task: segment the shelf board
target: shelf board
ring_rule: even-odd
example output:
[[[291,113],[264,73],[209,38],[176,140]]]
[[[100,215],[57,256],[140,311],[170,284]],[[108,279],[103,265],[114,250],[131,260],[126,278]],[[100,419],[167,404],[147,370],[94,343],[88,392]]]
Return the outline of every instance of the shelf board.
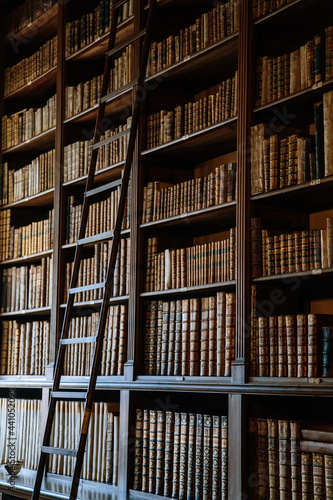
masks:
[[[0,388],[37,388],[48,387],[52,385],[52,381],[46,379],[45,375],[41,376],[37,375],[0,375]]]
[[[333,175],[301,184],[290,186],[272,191],[252,196],[251,197],[252,201],[261,205],[266,205],[287,208],[293,211],[301,211],[308,210],[312,212],[315,211],[319,211],[332,206]]]
[[[62,249],[65,250],[71,250],[76,248],[77,244],[76,241],[75,243],[71,243],[62,245]],[[125,237],[130,235],[130,229],[125,229],[121,230],[121,237]],[[85,245],[85,248],[92,247],[97,243],[91,243]]]
[[[189,224],[194,225],[199,229],[203,230],[206,228],[210,233],[213,224],[219,224],[219,230],[223,226],[230,227],[232,223],[235,223],[236,211],[236,201],[232,201],[221,205],[210,207],[205,209],[182,213],[181,215],[175,216],[141,224],[141,229],[148,230],[155,230],[159,229],[164,230],[167,228],[179,228],[181,231],[185,225],[187,228]],[[207,225],[209,222],[209,228]]]
[[[284,17],[288,17],[297,14],[301,15],[300,11],[302,11],[303,16],[307,8],[309,7],[318,11],[318,0],[294,0],[289,3],[259,18],[254,21],[254,25],[259,27],[271,24],[277,22],[281,25],[281,21]],[[320,11],[325,12],[324,4],[325,2],[328,7],[332,6],[330,0],[325,0],[321,6]]]
[[[281,274],[269,276],[265,276],[253,278],[253,283],[261,283],[266,284],[273,283],[279,281],[283,281],[288,284],[289,280],[292,280],[296,278],[305,282],[308,280],[312,281],[315,280],[316,282],[321,281],[331,280],[333,275],[333,268],[328,268],[324,269],[317,269],[305,271]]]
[[[35,149],[39,151],[44,151],[48,149],[48,147],[54,146],[55,137],[55,133],[56,127],[54,127],[22,143],[2,151],[2,154],[9,154],[14,153],[12,154],[23,153],[29,151],[31,151]]]
[[[111,179],[114,176],[118,175],[124,167],[125,161],[121,161],[114,164],[104,168],[97,171],[96,172],[94,177],[95,181],[100,182],[104,182]],[[63,183],[63,187],[74,186],[85,186],[88,175],[85,175],[78,178]]]
[[[82,302],[75,302],[73,306],[75,310],[75,308],[83,308],[88,310],[90,306],[91,307],[99,307],[102,303],[102,299],[97,299],[95,300],[88,301]],[[129,299],[129,295],[123,295],[125,296],[121,296],[111,297],[109,303],[110,305],[114,305],[127,303]],[[64,303],[60,305],[61,310],[66,308],[66,303]]]
[[[66,58],[66,61],[79,61],[93,59],[104,56],[107,50],[109,37],[109,32],[95,40],[90,44],[80,49]],[[134,26],[134,17],[132,16],[118,25],[117,29],[116,40],[116,47],[121,44],[119,43],[133,32]]]
[[[237,281],[233,280],[232,281],[196,286],[194,286],[179,288],[158,291],[148,292],[144,292],[140,294],[141,297],[149,299],[149,298],[162,297],[160,298],[167,297],[176,295],[187,296],[191,296],[199,294],[215,293],[221,290],[228,289],[233,289]]]
[[[271,392],[281,394],[295,394],[302,395],[300,394],[319,395],[328,395],[332,396],[333,379],[319,377],[312,379],[305,378],[269,377],[251,377],[245,389],[247,392],[252,390],[254,394]]]
[[[32,262],[41,260],[42,257],[44,257],[52,255],[53,251],[54,250],[48,250],[46,251],[40,252],[33,254],[20,257],[7,260],[0,262],[0,266],[5,266],[13,264],[24,264]]]
[[[20,316],[18,317],[31,316],[36,316],[41,315],[45,316],[49,315],[51,311],[51,307],[42,307],[40,308],[30,309],[15,311],[0,313],[0,317],[13,317]]]
[[[122,90],[122,88],[118,89],[110,95],[110,99],[108,99],[105,108],[105,117],[112,115],[118,115],[128,109],[131,111],[132,107],[132,91],[133,87],[131,82],[131,84],[126,84]],[[98,107],[98,103],[92,107],[77,114],[64,120],[64,124],[82,124],[88,122],[92,122],[96,119]],[[114,94],[113,98],[112,94]],[[110,125],[112,124],[110,121]]]
[[[7,204],[0,206],[0,210],[25,207],[32,207],[45,206],[53,203],[54,195],[54,187],[48,190],[29,197],[18,200],[12,203]]]
[[[179,86],[179,82],[189,82],[197,85],[200,79],[206,83],[209,76],[215,75],[222,57],[223,59],[222,74],[225,75],[228,69],[234,65],[237,61],[238,45],[238,33],[233,34],[210,46],[201,50],[194,54],[148,77],[146,80],[150,85],[154,83],[158,86],[175,82]],[[205,73],[201,72],[202,64],[205,64]]]
[[[167,143],[148,150],[144,150],[141,155],[148,158],[168,158],[172,156],[184,158],[195,157],[197,163],[202,159],[207,159],[207,156],[214,157],[233,150],[236,146],[236,135],[237,117],[233,117],[220,123],[191,134],[185,135],[179,139],[171,141]]]
[[[273,101],[264,105],[258,106],[253,111],[258,115],[264,114],[268,112],[272,112],[275,108],[289,103],[293,106],[293,110],[298,109],[302,110],[305,105],[313,104],[319,100],[317,99],[322,99],[323,94],[332,90],[333,88],[333,77],[311,87],[304,89],[285,97]],[[283,118],[283,112],[282,114],[282,120]],[[288,122],[290,123],[289,117]]]
[[[17,99],[23,98],[25,99],[29,97],[35,96],[40,93],[45,91],[56,85],[56,77],[57,69],[58,68],[54,67],[22,87],[4,96],[4,100]]]
[[[7,43],[11,43],[14,47],[18,41],[22,41],[23,45],[28,40],[42,39],[46,36],[51,37],[49,36],[53,33],[55,36],[57,31],[57,26],[58,4],[56,4],[34,21],[28,26],[22,29],[16,33],[10,33],[6,36],[5,41]]]
[[[89,383],[89,376],[61,376],[60,389],[86,389]],[[124,382],[124,376],[100,376],[100,374],[97,378],[96,387],[97,390],[101,390],[113,388],[117,387],[117,390],[121,388]]]

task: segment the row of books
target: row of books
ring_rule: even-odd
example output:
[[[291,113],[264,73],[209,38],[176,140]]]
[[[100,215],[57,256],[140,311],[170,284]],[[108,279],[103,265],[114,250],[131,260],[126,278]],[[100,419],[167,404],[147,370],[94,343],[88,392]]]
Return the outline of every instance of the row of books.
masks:
[[[89,428],[81,476],[81,479],[85,479],[102,482],[106,482],[116,485],[118,480],[119,427],[119,403],[95,403],[91,412]],[[84,403],[67,401],[62,401],[57,404],[53,428],[50,441],[51,445],[58,448],[73,449],[78,449],[80,433],[75,431],[81,428],[84,415]],[[75,460],[71,457],[56,455],[52,455],[49,462],[49,472],[63,475],[72,476],[74,471]]]
[[[253,5],[253,18],[256,19],[276,10],[285,5],[293,1],[294,0],[254,0]]]
[[[319,82],[331,77],[331,63],[332,56],[331,51],[331,47],[328,42],[328,36],[329,30],[326,30],[326,39],[320,33],[299,48],[290,53],[287,53],[276,57],[266,56],[259,56],[257,61],[256,90],[256,105],[260,106],[295,93],[310,87]],[[326,75],[326,61],[331,61]]]
[[[7,463],[12,459],[8,436],[5,430],[10,429],[13,424],[13,412],[16,417],[14,421],[15,435],[15,460],[24,460],[24,467],[30,469],[37,469],[38,461],[40,450],[41,402],[42,401],[34,399],[6,398],[0,398],[0,427],[2,430],[0,437],[0,464]]]
[[[171,301],[150,301],[145,304],[145,353],[144,358],[146,375],[211,376],[231,376],[231,364],[234,359],[235,311],[235,293],[218,292],[215,296],[200,298]]]
[[[88,174],[93,141],[79,141],[65,146],[64,151],[64,183]],[[123,161],[126,156],[129,134],[126,134],[105,144],[99,148],[98,157],[96,167],[96,171],[106,168],[116,163]],[[130,131],[131,121],[131,117],[129,117],[125,124],[119,126],[112,130],[108,130],[101,136],[100,141],[103,141],[129,129]]]
[[[46,105],[42,108],[22,110],[10,116],[4,115],[2,118],[2,150],[6,150],[25,142],[46,131],[56,126],[56,95],[55,95],[47,100]]]
[[[108,315],[103,342],[103,349],[99,375],[110,376],[123,375],[124,365],[126,358],[127,334],[127,305],[115,305],[109,307]],[[92,344],[74,344],[67,347],[65,355],[65,363],[64,374],[71,376],[89,376],[94,347]],[[72,319],[68,336],[70,338],[88,337],[96,334],[98,325],[99,313],[94,313],[90,316],[76,317]]]
[[[5,97],[28,84],[29,84],[42,75],[57,65],[57,35],[40,47],[39,50],[27,58],[23,59],[18,63],[5,69],[4,76],[4,95]]]
[[[321,376],[332,376],[331,363],[332,339],[332,327],[320,327],[323,322],[330,320],[326,317],[322,319],[320,315],[310,314],[300,314],[296,316],[292,315],[282,316],[252,317],[251,342],[251,368],[253,376],[274,377],[286,377],[313,378]],[[329,322],[333,324],[332,317]]]
[[[235,76],[226,80],[218,86],[217,92],[212,93],[205,97],[195,99],[194,102],[189,102],[183,105],[179,105],[172,111],[163,110],[159,112],[149,115],[147,121],[147,148],[150,149],[164,144],[173,140],[179,139],[185,135],[197,132],[235,116],[237,112],[236,92],[237,84],[237,71]]]
[[[329,454],[301,452],[301,468],[302,498],[319,498],[323,500],[331,500],[333,497],[333,456]]]
[[[147,77],[167,68],[173,64],[188,58],[201,50],[214,44],[237,31],[239,27],[238,18],[238,8],[236,0],[230,0],[225,3],[219,3],[214,9],[204,13],[196,19],[195,23],[179,31],[178,35],[172,35],[165,39],[159,42],[153,42],[151,45],[147,69]]]
[[[237,186],[236,177],[236,163],[231,162],[215,167],[214,171],[202,177],[198,177],[190,180],[175,184],[159,181],[151,181],[144,187],[143,196],[143,209],[142,222],[144,223],[180,215],[186,213],[203,209],[233,201],[236,199]]]
[[[42,257],[40,265],[34,264],[27,266],[4,268],[2,274],[1,312],[7,312],[22,311],[39,308],[48,307],[51,305],[52,290],[52,257]]]
[[[20,323],[15,320],[13,321],[2,321],[2,328],[1,346],[0,357],[0,373],[7,375],[44,375],[49,359],[49,345],[50,325],[49,321],[36,321],[24,323]]]
[[[21,168],[15,169],[10,169],[7,161],[3,165],[2,195],[0,201],[1,204],[13,203],[34,195],[41,193],[54,187],[55,179],[55,150],[53,149],[36,157],[31,163]]]
[[[145,288],[147,292],[204,285],[234,280],[236,272],[235,247],[236,249],[236,229],[230,228],[230,237],[223,240],[210,242],[179,249],[166,249],[162,252],[158,252],[158,243],[156,237],[148,238],[147,247]]]
[[[300,231],[295,231],[285,234],[274,234],[265,229],[261,231],[261,218],[255,218],[251,220],[252,275],[254,277],[298,272],[318,269],[333,268],[333,218],[329,216],[326,220],[326,229],[315,229]]]
[[[11,10],[9,14],[5,16],[4,25],[5,31],[7,35],[12,35],[30,26],[30,24],[36,20],[45,13],[55,4],[56,4],[56,0],[45,0],[41,1],[31,0],[25,0],[22,4],[15,8],[16,9]]]
[[[101,0],[93,12],[83,15],[80,19],[66,23],[66,58],[88,45],[109,31],[111,25],[112,9],[111,0]],[[117,9],[118,19],[118,24],[124,21],[133,15],[133,0],[129,0]]]
[[[77,286],[84,286],[91,283],[102,283],[105,279],[110,254],[112,242],[108,242],[100,243],[94,245],[94,255],[83,259],[81,265],[79,272]],[[113,278],[113,296],[122,296],[129,294],[129,280],[128,280],[130,265],[130,238],[121,238],[120,245],[117,256]],[[83,302],[101,299],[103,294],[103,289],[96,289],[77,293],[75,296],[76,302]],[[64,280],[64,299],[66,302],[73,266],[73,262],[67,262]]]
[[[85,82],[81,82],[75,86],[66,86],[66,105],[65,112],[66,118],[69,118],[89,109],[98,103],[101,95],[102,83],[103,75],[99,75]],[[119,58],[115,59],[115,63],[114,67],[110,72],[110,79],[108,89],[109,93],[120,88],[134,79],[133,68],[133,45],[128,45],[123,53]]]
[[[215,499],[227,499],[228,453],[228,434],[227,417],[223,416],[155,410],[136,409],[135,438],[134,489],[171,498],[204,500]]]
[[[48,218],[34,222],[30,224],[16,228],[15,226],[10,226],[9,233],[9,239],[5,243],[1,241],[6,245],[5,249],[2,249],[2,253],[7,253],[9,260],[10,259],[23,257],[53,249],[53,235],[54,213],[54,209],[48,211]],[[9,244],[9,256],[6,249]],[[10,219],[7,216],[7,223],[10,223]],[[7,228],[5,228],[5,234],[8,234]]]
[[[1,210],[0,213],[0,262],[6,260],[10,258],[10,253],[11,251],[9,242],[10,240],[10,234],[11,214],[11,210]]]
[[[300,453],[299,449],[300,441],[300,427],[299,423],[295,421],[260,418],[249,418],[249,425],[248,446],[249,454],[249,477],[251,478],[250,487],[250,498],[255,500],[278,499],[301,499],[309,497],[302,496],[301,476]]]
[[[115,228],[115,223],[118,210],[118,205],[120,193],[120,187],[116,190],[112,191],[110,197],[100,202],[90,205],[86,229],[86,237],[110,231]],[[70,196],[68,199],[67,210],[66,233],[66,243],[70,244],[76,242],[79,234],[81,220],[82,208],[82,203],[77,203],[74,196]],[[123,229],[129,229],[129,206],[130,192],[129,190],[123,221]]]
[[[278,135],[270,133],[269,127],[264,124],[259,124],[252,127],[251,132],[251,194],[257,194],[322,178],[333,174],[332,162],[333,158],[333,149],[331,143],[331,139],[333,132],[333,122],[330,111],[333,104],[333,92],[324,93],[323,101],[314,104],[315,137],[301,137],[299,131],[294,130],[286,136],[279,137]]]

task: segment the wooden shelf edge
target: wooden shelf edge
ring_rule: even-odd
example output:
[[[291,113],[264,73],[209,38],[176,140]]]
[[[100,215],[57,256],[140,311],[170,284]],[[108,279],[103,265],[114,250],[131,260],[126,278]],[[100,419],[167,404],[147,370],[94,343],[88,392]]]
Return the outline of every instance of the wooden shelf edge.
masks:
[[[41,314],[42,315],[46,315],[51,313],[51,307],[44,307],[40,308],[30,309],[23,310],[0,313],[0,317],[13,317],[17,316],[20,317],[24,317],[32,315],[37,315]]]
[[[107,167],[105,167],[99,170],[96,170],[95,174],[94,179],[98,181],[98,178],[106,174],[111,173],[118,168],[124,166],[125,162],[125,160],[116,163]],[[65,187],[78,185],[86,181],[88,176],[86,175],[85,175],[78,178],[72,179],[63,183],[64,188]]]
[[[11,203],[3,205],[0,206],[0,210],[10,209],[23,207],[30,204],[35,201],[39,201],[44,202],[43,198],[48,196],[49,195],[54,194],[54,188],[51,188],[47,190],[36,194],[26,198],[21,199]]]
[[[5,38],[5,42],[8,43],[18,38],[25,38],[25,34],[31,31],[35,31],[36,29],[40,29],[57,16],[58,12],[58,4],[56,3],[47,11],[34,21],[28,26],[15,33],[9,33]]]
[[[214,293],[214,292],[228,288],[234,287],[236,284],[236,280],[230,280],[232,281],[195,286],[164,290],[158,291],[146,292],[142,292],[139,297],[146,298],[150,298],[167,296],[191,294],[206,292],[210,292]]]
[[[329,176],[299,184],[288,186],[267,192],[254,195],[251,195],[251,201],[266,200],[280,196],[290,193],[301,192],[313,187],[322,185],[327,186],[333,185],[333,175]]]
[[[323,275],[328,276],[333,275],[333,268],[325,268],[323,269],[316,269],[304,271],[274,275],[268,276],[264,276],[253,278],[253,283],[261,283],[273,281],[277,281],[286,279],[290,279],[298,278],[306,280],[310,277],[315,277]]]
[[[53,250],[51,249],[49,250],[48,250],[29,255],[24,256],[7,260],[3,261],[0,262],[0,266],[6,266],[12,264],[22,264],[37,260],[39,260],[43,257],[45,257],[53,254]]]
[[[45,131],[24,142],[10,148],[2,151],[2,154],[6,154],[15,153],[26,150],[27,149],[33,149],[34,147],[38,147],[38,142],[43,139],[48,139],[48,137],[51,143],[51,138],[54,134],[54,138],[55,140],[55,135],[56,127],[52,127],[52,128]]]
[[[47,380],[45,375],[0,375],[0,388],[38,388],[51,387],[51,381]]]
[[[77,245],[76,241],[75,243],[71,243],[62,245],[62,250],[68,250],[75,249]],[[130,235],[130,229],[125,229],[121,230],[121,237],[125,237]],[[88,245],[93,247],[95,243],[92,243]],[[86,245],[87,248],[89,246],[87,245]]]
[[[45,82],[45,81],[50,82],[54,75],[54,87],[56,83],[56,78],[57,67],[53,67],[27,84],[4,96],[5,101],[19,97],[26,92],[27,94],[31,88],[37,88]]]
[[[74,303],[73,307],[76,308],[81,308],[97,307],[101,305],[102,301],[102,299],[96,299],[96,300]],[[112,305],[122,304],[128,302],[130,296],[126,295],[122,295],[124,296],[111,297],[110,300],[109,304]],[[62,309],[66,309],[66,303],[62,303],[59,307]]]

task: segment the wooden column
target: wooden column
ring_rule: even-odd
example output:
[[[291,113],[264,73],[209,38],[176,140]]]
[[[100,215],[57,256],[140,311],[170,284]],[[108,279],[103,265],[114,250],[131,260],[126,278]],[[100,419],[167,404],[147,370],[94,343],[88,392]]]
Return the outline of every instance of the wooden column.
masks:
[[[240,394],[229,395],[228,406],[228,499],[239,500],[248,498],[246,495],[247,488],[246,473],[247,468],[246,445],[246,423],[245,400],[245,396]]]
[[[236,220],[237,233],[236,256],[237,260],[236,291],[235,360],[232,367],[232,378],[234,383],[244,383],[246,379],[246,347],[249,331],[247,327],[250,309],[250,166],[250,153],[249,155],[252,98],[251,84],[252,38],[251,32],[252,20],[252,0],[243,0],[239,3],[239,33],[238,56],[238,77],[237,100],[238,105],[237,140],[237,197]]]
[[[140,155],[140,127],[139,127],[136,144],[133,157],[131,179],[131,196],[130,219],[130,236],[131,240],[130,247],[130,264],[129,289],[128,322],[128,339],[127,362],[125,365],[125,379],[131,381],[135,378],[134,368],[137,367],[136,354],[136,340],[140,323],[140,283],[141,270],[138,263],[140,258],[140,245],[141,237],[139,227],[141,220],[139,212],[141,209],[141,195],[142,191],[141,180]],[[138,33],[142,27],[142,20],[143,4],[142,0],[134,1],[134,34]],[[134,43],[134,75],[137,77],[139,73],[140,57],[141,52],[140,47],[140,42],[139,40]],[[136,87],[135,85],[132,95],[132,104],[134,105]]]
[[[64,271],[62,263],[62,254],[61,250],[63,230],[65,221],[65,216],[62,197],[63,164],[64,154],[64,126],[63,126],[65,106],[65,83],[64,79],[65,59],[65,32],[66,24],[65,13],[66,5],[62,2],[58,2],[58,40],[56,94],[57,96],[56,121],[55,154],[55,179],[54,202],[53,254],[53,283],[52,298],[50,351],[50,365],[47,370],[47,374],[48,378],[53,378],[53,368],[56,358],[58,346],[58,339],[61,329],[60,305],[62,300],[63,282]]]

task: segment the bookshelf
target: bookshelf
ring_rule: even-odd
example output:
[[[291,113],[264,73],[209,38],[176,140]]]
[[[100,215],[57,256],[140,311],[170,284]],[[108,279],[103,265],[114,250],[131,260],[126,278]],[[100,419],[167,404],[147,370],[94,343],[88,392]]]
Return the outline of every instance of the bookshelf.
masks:
[[[197,485],[196,498],[267,498],[267,491],[255,485],[261,478],[272,490],[269,495],[283,495],[290,479],[297,498],[301,498],[301,461],[295,470],[266,458],[277,474],[263,468],[263,477],[258,477],[258,436],[286,444],[286,432],[308,454],[301,437],[304,420],[318,424],[330,419],[333,375],[323,376],[323,353],[331,364],[329,343],[332,308],[332,268],[310,238],[319,238],[323,249],[329,248],[327,220],[333,217],[331,167],[324,157],[333,153],[321,134],[313,105],[328,100],[333,90],[332,53],[313,46],[321,32],[323,49],[331,41],[332,11],[329,0],[310,0],[229,2],[224,16],[223,2],[159,0],[147,87],[133,164],[127,222],[123,228],[114,295],[110,300],[109,326],[97,386],[96,432],[106,443],[108,458],[91,445],[93,471],[86,470],[79,492],[80,498],[146,499],[171,498],[170,477],[179,488],[172,497],[181,499]],[[20,403],[38,405],[43,428],[68,286],[68,275],[75,248],[75,225],[78,221],[97,106],[98,88],[108,36],[108,2],[72,2],[49,2],[49,8],[8,34],[2,29],[0,72],[1,115],[14,116],[15,127],[22,127],[21,110],[40,109],[54,96],[53,121],[26,136],[22,131],[2,149],[1,234],[9,236],[1,264],[0,411],[13,388]],[[115,146],[103,149],[95,178],[97,186],[120,178],[140,53],[140,41],[135,41],[130,56],[117,63],[118,73],[106,98],[105,135],[121,132]],[[4,93],[4,71],[34,54],[57,35],[56,64],[8,92]],[[89,336],[101,302],[98,290],[76,297],[73,335],[79,336],[79,324]],[[69,351],[67,372],[62,381],[63,390],[83,390],[87,385],[88,349]],[[146,13],[143,0],[130,1],[118,26],[117,45],[141,31]],[[71,465],[54,461],[42,489],[41,498],[65,498]],[[32,461],[17,478],[14,492],[9,491],[6,472],[0,467],[0,490],[5,498],[30,498],[34,477]],[[287,90],[288,82],[277,69],[284,55],[300,50],[301,87]],[[86,251],[82,276],[89,272],[102,275],[107,243],[92,244]],[[21,251],[22,240],[50,216],[53,238]],[[100,196],[91,223],[92,236],[98,220],[106,228],[112,219],[115,207]],[[13,292],[13,275],[43,290],[29,299]],[[194,453],[202,446],[211,451],[219,466],[201,469]],[[59,411],[59,429],[74,423],[80,411],[76,406]],[[306,469],[310,483],[330,477],[319,457],[320,475]],[[307,234],[314,258],[299,249],[299,233]],[[278,251],[289,234],[291,263]],[[269,88],[269,74],[276,70],[280,86]],[[15,365],[9,371],[5,365],[4,344]],[[168,461],[170,434],[179,445]],[[258,81],[258,56],[262,56],[265,75]],[[23,346],[31,349],[25,364],[19,359]],[[326,108],[325,130],[332,130],[333,122]],[[255,220],[262,224],[254,237],[251,221]],[[200,438],[205,415],[207,424],[205,441]],[[18,1],[5,8],[7,13],[25,2]],[[276,171],[287,173],[287,181],[281,183]],[[288,162],[279,152],[288,144]],[[184,459],[192,465],[193,476],[184,467]],[[208,29],[220,15],[225,20]],[[261,457],[268,453],[261,439]],[[202,44],[196,28],[201,25]],[[123,62],[127,69],[120,80]],[[205,487],[212,482],[214,493]],[[317,151],[322,149],[324,165]]]

